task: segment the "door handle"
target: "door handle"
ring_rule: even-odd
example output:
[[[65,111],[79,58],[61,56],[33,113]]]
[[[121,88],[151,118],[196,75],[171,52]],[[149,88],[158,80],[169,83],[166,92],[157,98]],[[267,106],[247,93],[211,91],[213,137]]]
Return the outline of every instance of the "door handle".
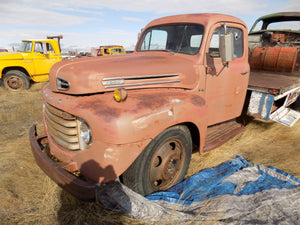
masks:
[[[245,75],[250,72],[248,71],[250,70],[245,70],[245,71],[241,73],[241,75]]]

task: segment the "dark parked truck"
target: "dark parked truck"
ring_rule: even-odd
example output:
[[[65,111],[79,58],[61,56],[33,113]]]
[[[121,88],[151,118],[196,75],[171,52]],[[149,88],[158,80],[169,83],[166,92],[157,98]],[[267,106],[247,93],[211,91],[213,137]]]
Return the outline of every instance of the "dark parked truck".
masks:
[[[283,117],[279,120],[289,125],[298,119],[299,113],[289,107],[298,97],[300,88],[298,48],[299,38],[299,31],[272,30],[267,28],[276,20],[299,19],[299,12],[290,18],[288,13],[278,16],[262,18],[262,26],[259,30],[250,32],[251,44],[249,48],[247,28],[244,22],[232,16],[216,14],[195,14],[171,16],[154,20],[147,25],[140,36],[133,54],[118,56],[96,57],[59,62],[52,67],[50,74],[50,84],[43,88],[45,135],[38,136],[34,125],[30,130],[30,139],[33,153],[37,163],[49,177],[69,192],[81,199],[90,199],[95,197],[95,185],[118,179],[138,193],[145,195],[156,191],[168,189],[182,180],[188,168],[192,152],[196,150],[202,153],[216,147],[240,132],[243,126],[235,121],[249,104],[249,114],[266,120],[271,119],[277,120],[277,112]],[[249,55],[251,64],[255,69],[250,77]],[[270,51],[277,52],[276,59],[268,55]],[[278,34],[281,39],[274,38]],[[283,114],[284,109],[289,112]]]

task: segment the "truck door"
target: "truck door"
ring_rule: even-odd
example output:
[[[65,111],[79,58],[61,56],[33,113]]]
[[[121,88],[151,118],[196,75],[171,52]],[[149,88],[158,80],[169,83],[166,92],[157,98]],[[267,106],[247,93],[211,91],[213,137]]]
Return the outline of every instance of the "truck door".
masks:
[[[210,125],[218,123],[238,117],[241,113],[243,106],[247,90],[249,75],[248,53],[247,40],[247,30],[244,26],[236,24],[227,23],[227,33],[233,33],[234,43],[234,60],[230,62],[227,65],[222,62],[220,55],[219,40],[220,34],[224,34],[224,29],[223,24],[216,24],[213,28],[208,38],[208,43],[206,49],[205,65],[206,67],[206,96],[208,108],[208,125]]]
[[[53,64],[61,60],[57,57],[55,53],[53,48],[50,43],[43,44],[42,42],[35,42],[34,48],[33,59],[35,67],[35,75],[48,75],[51,67],[52,67]],[[44,48],[46,48],[45,52],[44,49]]]

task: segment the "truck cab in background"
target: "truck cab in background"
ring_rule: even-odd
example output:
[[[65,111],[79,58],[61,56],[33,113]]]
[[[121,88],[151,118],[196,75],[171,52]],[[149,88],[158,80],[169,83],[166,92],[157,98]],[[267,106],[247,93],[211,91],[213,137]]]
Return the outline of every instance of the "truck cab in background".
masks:
[[[100,46],[99,49],[96,49],[96,55],[99,56],[104,56],[115,55],[126,54],[125,48],[123,46],[115,45],[112,45],[108,46]],[[92,51],[92,56],[96,56],[95,55]]]
[[[49,80],[49,72],[52,66],[57,62],[62,61],[60,46],[60,40],[63,36],[50,36],[45,39],[31,39],[23,40],[21,45],[17,51],[18,52],[6,52],[0,53],[0,78],[3,82],[5,87],[6,88],[13,91],[18,91],[23,89],[27,89],[30,87],[31,81],[36,82],[41,82]]]

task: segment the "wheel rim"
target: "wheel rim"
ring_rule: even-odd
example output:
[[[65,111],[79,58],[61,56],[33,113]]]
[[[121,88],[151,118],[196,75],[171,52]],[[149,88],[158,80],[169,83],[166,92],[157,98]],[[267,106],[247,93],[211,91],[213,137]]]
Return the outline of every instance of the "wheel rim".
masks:
[[[23,88],[24,87],[24,83],[22,79],[16,76],[11,76],[7,78],[5,82],[7,87],[12,90],[18,90]]]
[[[150,184],[154,190],[165,190],[171,187],[175,183],[182,172],[186,155],[185,154],[185,147],[183,142],[181,139],[173,137],[161,145],[159,146],[152,159],[150,165],[149,176]]]

